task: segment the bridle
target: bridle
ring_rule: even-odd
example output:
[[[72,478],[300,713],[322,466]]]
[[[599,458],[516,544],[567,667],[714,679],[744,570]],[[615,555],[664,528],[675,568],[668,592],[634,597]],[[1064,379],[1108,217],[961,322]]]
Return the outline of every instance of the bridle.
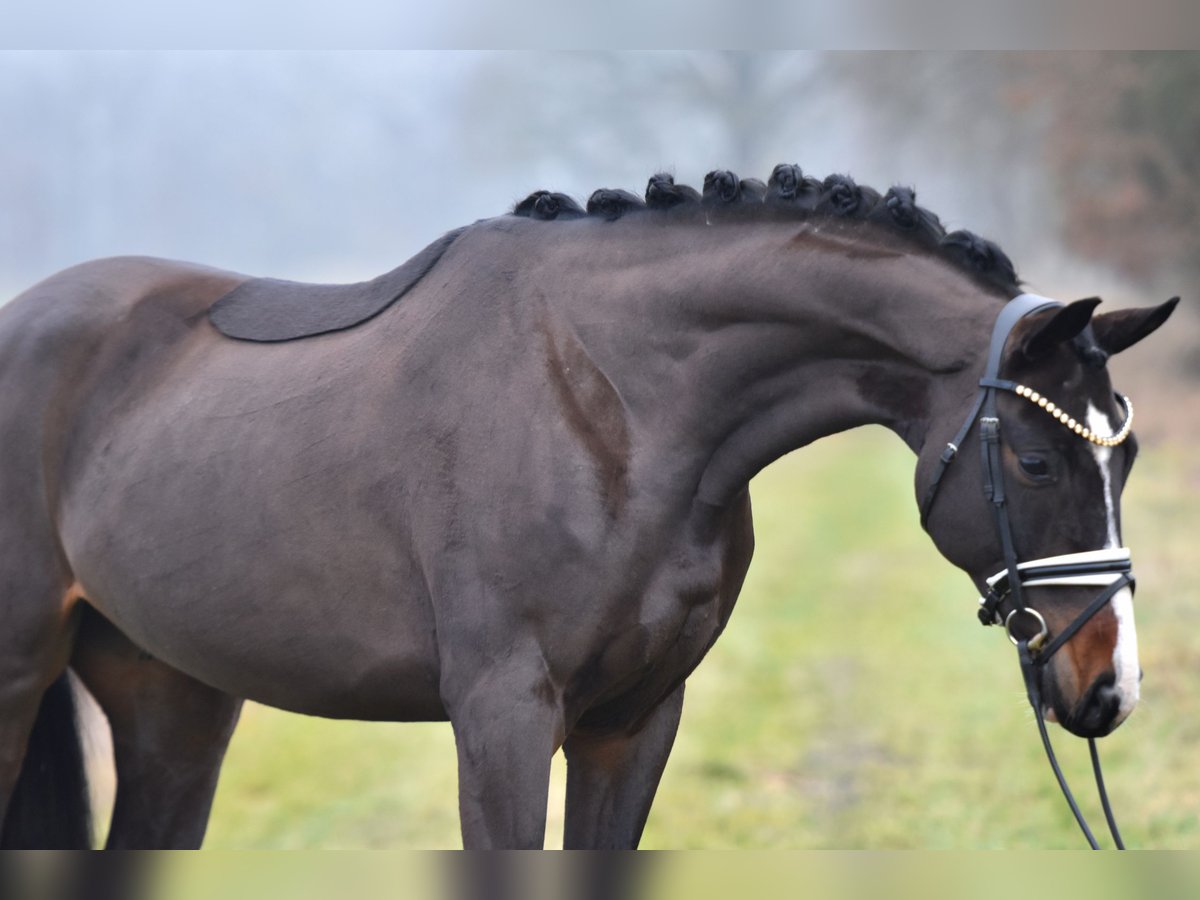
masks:
[[[987,591],[980,601],[979,618],[983,625],[1003,624],[1017,650],[1025,687],[1051,768],[1074,816],[1092,849],[1100,849],[1068,786],[1055,757],[1042,712],[1041,684],[1043,668],[1058,651],[1123,588],[1135,588],[1128,548],[1094,550],[1020,562],[1015,551],[1003,477],[1000,422],[997,411],[997,393],[1007,390],[1036,404],[1082,438],[1109,448],[1123,442],[1130,432],[1134,412],[1127,398],[1117,395],[1126,409],[1126,421],[1116,434],[1099,437],[1032,389],[997,377],[1007,339],[1018,321],[1032,313],[1063,306],[1057,301],[1031,294],[1022,294],[1010,300],[1000,312],[994,325],[985,370],[969,414],[951,442],[947,443],[921,505],[921,525],[926,526],[941,481],[975,423],[979,423],[984,495],[990,504],[1006,567],[985,580]],[[1047,643],[1049,632],[1043,616],[1024,602],[1023,587],[1051,585],[1090,586],[1104,587],[1094,600],[1065,628]],[[1094,738],[1088,738],[1089,750],[1101,803],[1116,848],[1125,849],[1110,807]],[[1021,637],[1016,629],[1036,627],[1036,634],[1030,638]],[[1002,619],[1000,608],[1006,604],[1010,610]]]

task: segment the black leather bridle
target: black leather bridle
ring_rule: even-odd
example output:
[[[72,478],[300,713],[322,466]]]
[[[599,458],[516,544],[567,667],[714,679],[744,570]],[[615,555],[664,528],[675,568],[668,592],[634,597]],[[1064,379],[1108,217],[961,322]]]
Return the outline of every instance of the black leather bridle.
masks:
[[[1025,688],[1051,768],[1074,816],[1092,849],[1100,849],[1068,786],[1055,757],[1042,712],[1041,682],[1043,669],[1058,650],[1122,589],[1135,587],[1128,550],[1121,549],[1089,551],[1020,563],[1017,559],[1007,505],[1001,453],[1001,431],[996,402],[999,391],[1017,392],[1018,384],[997,377],[1005,346],[1013,327],[1025,316],[1064,304],[1036,295],[1022,294],[1009,301],[999,313],[993,329],[986,366],[974,402],[961,428],[943,451],[921,506],[921,524],[926,526],[941,481],[975,423],[979,422],[984,494],[990,505],[1006,568],[986,580],[987,590],[980,602],[979,618],[983,625],[1003,624],[1018,652]],[[1047,643],[1048,629],[1042,616],[1024,602],[1023,587],[1039,584],[1108,584],[1069,625]],[[1104,783],[1094,738],[1087,738],[1100,800],[1116,848],[1125,849],[1112,813]],[[1017,634],[1032,624],[1038,633],[1028,639]],[[1010,609],[1003,619],[999,612],[1005,604]]]

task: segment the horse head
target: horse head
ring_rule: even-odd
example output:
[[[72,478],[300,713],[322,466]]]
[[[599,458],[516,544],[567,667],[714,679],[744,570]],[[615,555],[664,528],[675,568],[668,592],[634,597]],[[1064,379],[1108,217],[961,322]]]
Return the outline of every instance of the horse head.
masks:
[[[1166,321],[1178,298],[1154,308],[1093,314],[1100,300],[1083,300],[1064,305],[1023,294],[1027,312],[1019,311],[993,333],[992,356],[960,435],[962,447],[930,441],[923,450],[917,485],[925,478],[924,524],[942,554],[970,575],[982,595],[980,619],[986,624],[1004,624],[1012,641],[1028,653],[1032,695],[1046,716],[1078,736],[1097,737],[1113,731],[1132,711],[1138,702],[1140,677],[1132,601],[1133,582],[1128,555],[1121,542],[1119,500],[1137,453],[1130,400],[1115,392],[1106,363],[1110,356],[1138,342]],[[931,434],[953,434],[964,413],[961,401],[931,425]]]

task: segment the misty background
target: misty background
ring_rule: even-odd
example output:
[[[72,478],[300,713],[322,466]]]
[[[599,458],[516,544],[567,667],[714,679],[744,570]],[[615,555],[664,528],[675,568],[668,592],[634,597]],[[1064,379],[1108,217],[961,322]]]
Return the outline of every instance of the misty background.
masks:
[[[907,183],[951,227],[968,227],[1000,242],[1035,290],[1098,293],[1178,293],[1199,267],[1200,53],[858,53],[710,52],[659,53],[13,52],[0,54],[0,286],[6,297],[61,268],[99,255],[146,254],[197,261],[253,274],[303,279],[359,280],[393,267],[446,229],[504,212],[518,199],[543,186],[584,198],[598,186],[641,190],[652,171],[665,169],[694,185],[713,167],[764,178],[776,162],[795,162],[819,177],[842,171],[878,188]]]

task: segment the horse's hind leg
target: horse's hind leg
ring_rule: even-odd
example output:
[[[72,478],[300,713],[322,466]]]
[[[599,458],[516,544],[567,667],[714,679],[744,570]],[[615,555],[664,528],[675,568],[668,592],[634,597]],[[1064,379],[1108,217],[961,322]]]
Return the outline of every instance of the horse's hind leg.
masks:
[[[69,577],[56,566],[46,564],[54,555],[34,552],[36,531],[31,525],[0,540],[0,833],[0,848],[72,849],[90,846],[90,816],[72,692],[64,673],[77,620],[68,597]]]
[[[655,709],[635,734],[576,730],[563,744],[568,767],[564,843],[564,849],[636,849],[676,734],[682,709],[684,688],[680,687]]]
[[[238,717],[242,701],[215,690],[147,655],[98,613],[88,608],[82,622],[71,665],[107,715],[112,732],[117,779],[116,801],[106,846],[111,849],[175,849],[198,848],[203,840],[224,754]]]

